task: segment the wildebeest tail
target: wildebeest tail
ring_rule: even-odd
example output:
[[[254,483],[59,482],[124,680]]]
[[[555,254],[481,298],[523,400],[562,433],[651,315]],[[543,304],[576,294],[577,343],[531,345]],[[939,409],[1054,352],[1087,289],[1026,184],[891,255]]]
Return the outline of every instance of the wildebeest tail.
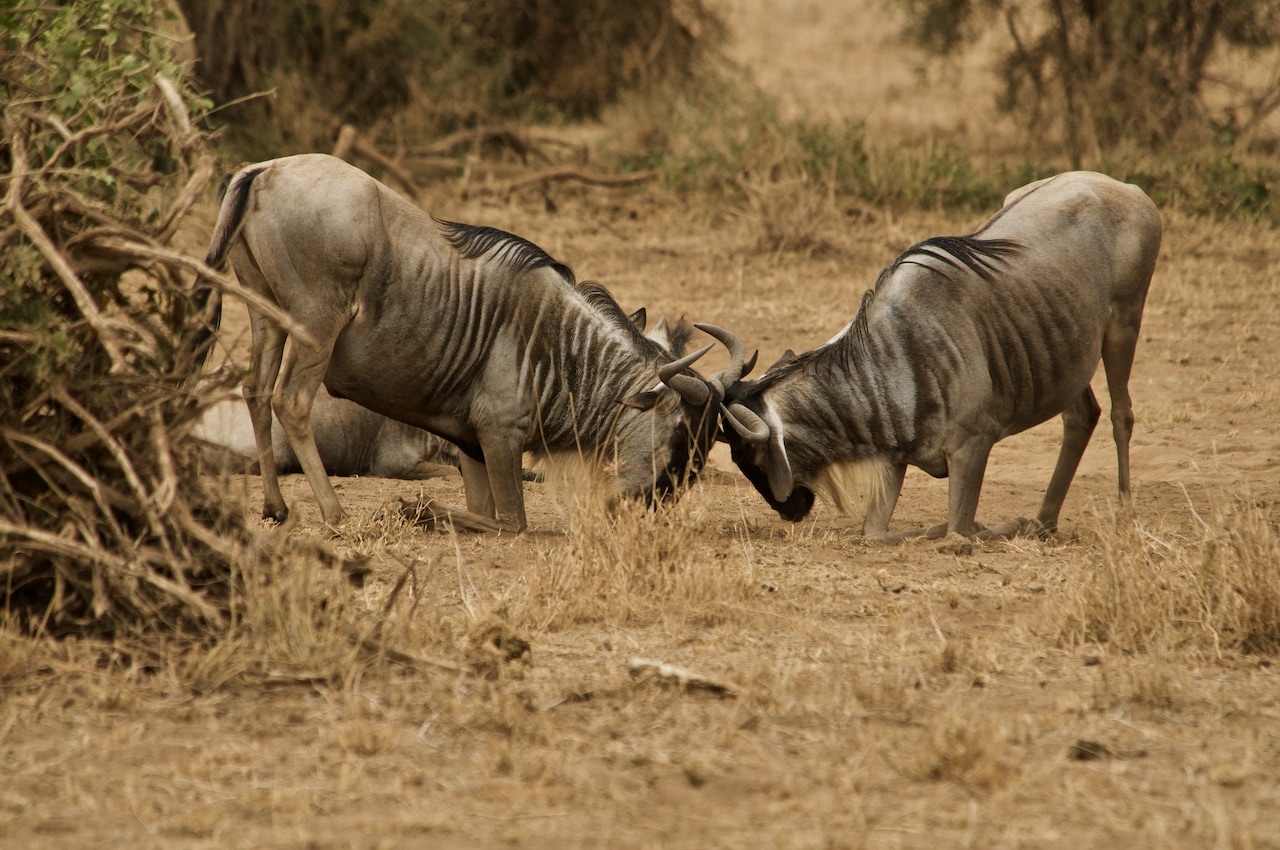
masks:
[[[220,270],[225,263],[227,252],[242,225],[253,179],[264,170],[266,166],[257,166],[230,175],[223,181],[220,192],[221,203],[210,247],[205,262],[211,268]],[[197,316],[196,326],[189,339],[187,345],[193,359],[194,372],[202,367],[208,356],[221,320],[222,293],[202,277],[197,277],[192,298]]]
[[[248,204],[252,181],[268,167],[263,165],[244,169],[230,177],[226,183],[209,251],[204,262],[211,267],[217,269],[221,267],[225,261],[226,253],[241,227]]]

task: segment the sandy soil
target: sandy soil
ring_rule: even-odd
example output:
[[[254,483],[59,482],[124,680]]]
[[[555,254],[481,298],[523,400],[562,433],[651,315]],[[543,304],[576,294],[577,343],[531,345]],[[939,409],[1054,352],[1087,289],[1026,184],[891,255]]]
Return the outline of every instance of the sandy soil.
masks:
[[[168,691],[153,684],[107,682],[66,661],[0,692],[0,845],[7,847],[133,846],[480,847],[1280,847],[1280,680],[1270,659],[1205,650],[1203,640],[1141,653],[1061,640],[1057,631],[1088,573],[1103,564],[1116,509],[1114,447],[1104,418],[1082,463],[1054,540],[998,542],[955,556],[924,542],[888,547],[862,542],[857,518],[820,506],[805,524],[782,523],[718,449],[708,476],[679,506],[676,527],[698,560],[669,592],[586,588],[601,597],[576,618],[520,606],[586,546],[569,499],[545,484],[526,484],[531,532],[519,537],[454,537],[379,524],[384,504],[424,494],[462,505],[460,480],[340,479],[337,489],[353,519],[335,533],[324,530],[304,478],[287,476],[284,491],[300,521],[293,533],[369,559],[373,574],[352,601],[376,617],[404,563],[418,564],[417,608],[395,640],[403,651],[462,663],[468,638],[486,622],[505,621],[532,645],[529,658],[502,664],[497,678],[379,666],[342,681],[293,673],[270,682],[225,681],[176,661],[182,681],[216,681],[216,686]],[[1280,498],[1280,348],[1280,235],[1270,228],[1193,219],[1165,210],[1165,243],[1153,283],[1131,388],[1136,407],[1131,518],[1155,554],[1190,550],[1221,527],[1223,510],[1251,506],[1274,530]],[[722,324],[761,350],[761,362],[824,342],[850,318],[879,269],[914,240],[968,230],[978,222],[921,213],[850,220],[834,214],[821,230],[826,246],[807,255],[758,253],[752,216],[688,208],[658,192],[563,189],[556,214],[531,201],[460,201],[441,188],[438,213],[518,231],[611,289],[625,308]],[[911,71],[861,4],[732,0],[743,39],[736,48],[769,86],[792,90],[794,100],[837,113],[864,107],[868,78],[884,80],[886,103],[911,99]],[[1034,513],[1056,456],[1061,426],[1054,421],[998,445],[990,463],[978,517],[989,522]],[[625,665],[636,655],[681,665],[738,688],[734,700],[632,680]],[[946,484],[912,470],[893,524],[898,529],[944,519]],[[228,494],[257,514],[258,479],[233,477]],[[837,99],[842,81],[857,78],[860,99]],[[1077,758],[1079,741],[1101,744],[1101,758]]]

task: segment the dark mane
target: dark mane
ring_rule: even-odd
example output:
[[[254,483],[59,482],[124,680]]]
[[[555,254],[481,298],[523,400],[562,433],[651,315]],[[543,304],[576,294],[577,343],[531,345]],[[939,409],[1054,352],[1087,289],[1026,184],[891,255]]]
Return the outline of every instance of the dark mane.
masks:
[[[907,249],[887,268],[882,272],[877,284],[901,265],[909,263],[926,265],[913,258],[923,256],[932,257],[956,269],[967,268],[987,282],[992,282],[997,263],[1021,249],[1023,245],[1013,240],[996,239],[986,240],[970,236],[945,236],[933,237],[918,243]],[[926,267],[941,271],[931,265]]]
[[[604,286],[594,281],[584,281],[575,285],[575,289],[580,293],[591,307],[610,321],[613,325],[627,333],[649,352],[667,354],[661,345],[645,336]],[[685,336],[691,335],[691,329]]]
[[[669,323],[666,327],[666,336],[670,343],[668,347],[668,353],[678,358],[686,353],[694,333],[694,327],[683,317],[673,323]]]
[[[521,237],[489,226],[473,225],[437,219],[438,223],[452,247],[466,259],[474,259],[492,253],[495,260],[507,264],[517,273],[549,266],[570,283],[574,283],[574,275],[569,267],[557,261],[535,244]]]
[[[858,311],[844,339],[832,343],[836,345],[848,345],[864,356],[868,349],[869,335],[867,314],[870,303],[883,282],[900,266],[910,263],[921,265],[945,275],[943,271],[918,261],[918,257],[931,257],[957,269],[967,268],[986,281],[992,282],[997,271],[997,264],[1023,247],[1019,242],[1001,239],[983,240],[971,235],[933,237],[910,247],[881,272],[877,279],[874,290],[869,290],[864,294]],[[786,376],[804,369],[807,363],[826,350],[828,346],[821,346],[797,356],[788,362],[751,383],[755,391],[762,391]]]

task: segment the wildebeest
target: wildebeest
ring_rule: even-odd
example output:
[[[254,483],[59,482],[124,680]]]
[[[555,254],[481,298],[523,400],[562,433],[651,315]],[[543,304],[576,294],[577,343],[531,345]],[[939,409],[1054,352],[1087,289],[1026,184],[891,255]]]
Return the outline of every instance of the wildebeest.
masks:
[[[460,465],[457,449],[445,440],[424,430],[383,416],[347,400],[334,398],[322,387],[317,390],[312,409],[312,429],[319,455],[327,473],[334,476],[367,476],[413,480],[454,473]],[[194,437],[205,442],[214,461],[233,470],[259,471],[256,443],[250,416],[243,397],[223,400],[211,406],[201,418],[193,432]],[[277,473],[300,472],[301,468],[278,420],[273,417],[272,449]]]
[[[838,481],[841,470],[863,461],[883,465],[883,488],[870,493],[862,533],[885,536],[909,464],[950,481],[947,525],[897,535],[1006,535],[1031,529],[1055,531],[1065,496],[1101,411],[1090,384],[1100,358],[1107,378],[1121,498],[1130,493],[1129,445],[1134,419],[1128,386],[1145,300],[1161,241],[1160,215],[1151,200],[1138,188],[1097,173],[1073,172],[1042,180],[1011,192],[1001,210],[971,236],[930,238],[908,249],[883,271],[852,322],[827,344],[770,368],[760,379],[726,386],[725,432],[734,460],[768,502],[786,519],[797,521],[809,514],[816,490],[842,502]],[[988,456],[995,442],[1059,415],[1064,419],[1064,442],[1034,525],[1024,519],[984,531],[974,520]]]
[[[712,346],[672,362],[660,345],[644,337],[607,293],[575,289],[573,273],[534,244],[496,229],[435,219],[357,168],[328,155],[299,155],[243,167],[230,178],[206,262],[218,268],[228,256],[242,284],[276,302],[309,332],[310,340],[294,336],[286,352],[286,333],[251,311],[251,375],[245,390],[264,478],[264,516],[282,520],[288,513],[271,460],[271,414],[274,409],[315,494],[326,522],[337,523],[343,512],[318,455],[309,420],[315,394],[322,381],[333,395],[440,435],[459,447],[468,508],[515,532],[527,526],[521,481],[521,453],[578,453],[609,471],[620,494],[660,501],[678,492],[698,473],[714,440],[724,385],[738,378],[733,365],[717,381],[704,380],[689,367]],[[741,346],[726,330],[700,325],[727,345]]]
[[[335,398],[322,385],[317,391],[312,405],[311,426],[319,455],[327,473],[332,476],[368,476],[408,480],[417,480],[455,473],[460,466],[459,453],[451,443],[427,431],[381,415],[348,400]],[[253,425],[244,399],[242,395],[210,405],[191,434],[208,445],[208,455],[216,464],[237,471],[259,471],[259,466]],[[663,318],[646,331],[647,313],[642,307],[628,317],[640,330],[657,343],[674,359],[683,356],[694,329],[683,320],[670,324]],[[277,418],[273,416],[272,441],[276,473],[298,473],[302,469]],[[583,281],[577,288],[590,296],[597,284]],[[524,472],[525,480],[538,479],[537,473]]]

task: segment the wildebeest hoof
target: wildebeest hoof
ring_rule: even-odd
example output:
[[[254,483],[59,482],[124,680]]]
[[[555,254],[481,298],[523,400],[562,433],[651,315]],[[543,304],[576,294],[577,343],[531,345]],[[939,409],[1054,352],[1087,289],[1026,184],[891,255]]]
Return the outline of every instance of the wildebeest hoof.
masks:
[[[1042,540],[1049,540],[1057,531],[1056,525],[1052,526],[1048,526],[1037,519],[1021,520],[1026,524],[1021,533],[1027,536],[1032,536]]]
[[[923,530],[923,536],[929,540],[940,540],[947,535],[947,523],[940,523]]]
[[[966,537],[957,533],[951,533],[940,543],[936,547],[936,551],[940,554],[946,554],[958,556],[968,556],[973,554],[973,541]]]
[[[263,519],[279,524],[283,524],[289,517],[289,510],[287,506],[276,509],[264,508],[262,515]]]

